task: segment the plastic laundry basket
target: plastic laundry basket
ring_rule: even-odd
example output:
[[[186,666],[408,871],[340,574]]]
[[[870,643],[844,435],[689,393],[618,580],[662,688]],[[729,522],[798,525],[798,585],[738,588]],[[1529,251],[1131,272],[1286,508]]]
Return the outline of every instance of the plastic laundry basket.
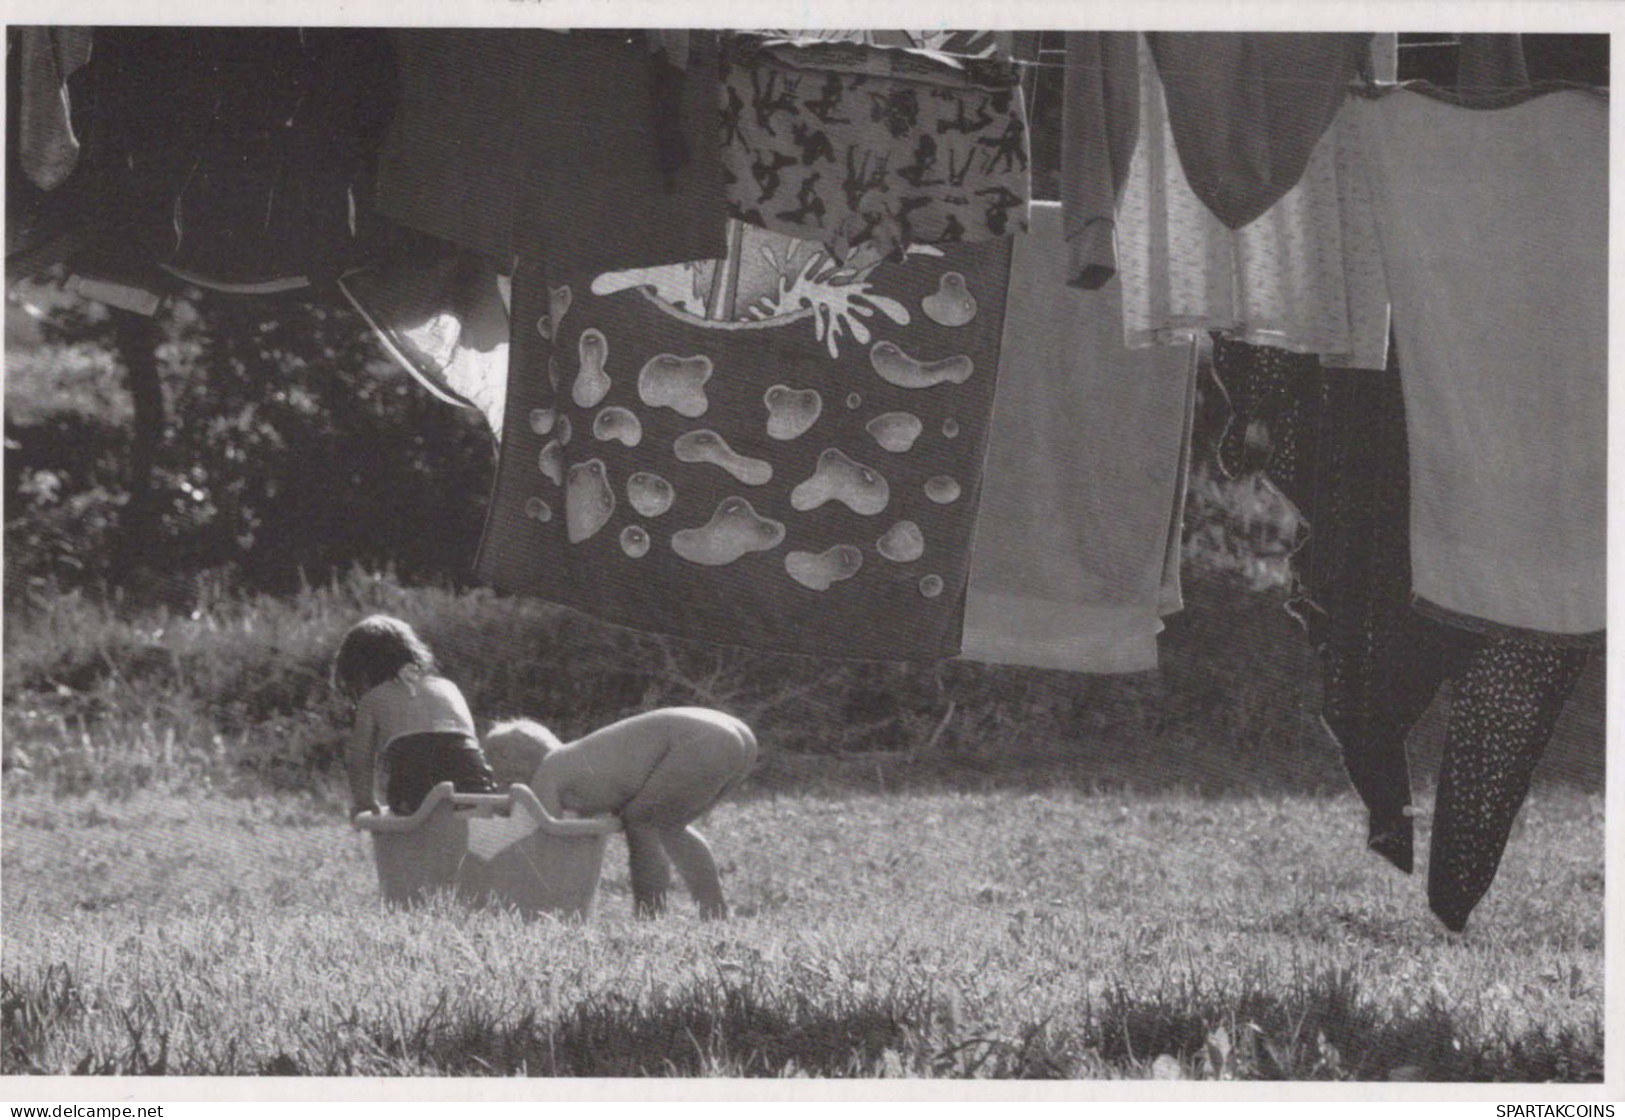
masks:
[[[616,818],[560,819],[551,816],[527,786],[517,784],[501,794],[462,794],[447,781],[436,786],[411,816],[365,813],[354,818],[354,827],[370,834],[383,897],[393,904],[414,904],[433,892],[449,889],[466,902],[511,905],[527,915],[547,913],[585,917],[595,902],[607,837],[622,827]]]

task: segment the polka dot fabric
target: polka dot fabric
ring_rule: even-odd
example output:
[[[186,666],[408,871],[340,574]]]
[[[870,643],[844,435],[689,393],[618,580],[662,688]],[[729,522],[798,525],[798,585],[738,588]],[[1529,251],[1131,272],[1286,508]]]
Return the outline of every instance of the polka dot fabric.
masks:
[[[1447,927],[1459,932],[1493,881],[1513,823],[1560,713],[1586,666],[1591,652],[1502,639],[1486,642],[1455,687],[1447,743],[1436,795],[1428,885],[1430,907]]]

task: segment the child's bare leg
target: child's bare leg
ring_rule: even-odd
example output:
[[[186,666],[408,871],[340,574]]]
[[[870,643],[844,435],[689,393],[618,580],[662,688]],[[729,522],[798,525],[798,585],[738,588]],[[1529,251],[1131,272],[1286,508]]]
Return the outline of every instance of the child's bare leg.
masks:
[[[730,717],[697,709],[666,709],[634,717],[614,726],[618,734],[663,737],[667,745],[637,794],[619,811],[631,845],[634,833],[653,833],[657,838],[662,878],[658,882],[659,902],[653,901],[655,894],[640,894],[640,872],[633,866],[633,886],[640,913],[663,910],[664,891],[669,881],[669,856],[705,917],[722,917],[726,910],[715,861],[705,840],[689,826],[742,778],[756,758],[757,744],[748,727]],[[649,890],[655,892],[657,883],[651,876]],[[632,849],[634,861],[639,858],[638,849]]]
[[[660,830],[647,823],[636,823],[628,819],[624,824],[629,856],[629,868],[636,915],[640,917],[656,917],[665,912],[667,891],[670,881],[670,869]]]
[[[702,918],[719,919],[727,917],[727,909],[714,856],[702,835],[693,826],[662,832],[661,839],[666,852],[698,906]]]

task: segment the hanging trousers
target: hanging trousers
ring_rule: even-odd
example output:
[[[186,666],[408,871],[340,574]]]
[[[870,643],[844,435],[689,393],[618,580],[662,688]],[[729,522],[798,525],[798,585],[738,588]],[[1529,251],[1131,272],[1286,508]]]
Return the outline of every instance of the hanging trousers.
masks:
[[[1220,446],[1220,463],[1229,474],[1263,469],[1309,524],[1307,539],[1293,556],[1294,591],[1288,607],[1305,627],[1323,668],[1322,720],[1340,748],[1346,772],[1370,814],[1369,845],[1407,873],[1412,870],[1411,785],[1405,739],[1447,679],[1453,683],[1446,744],[1436,791],[1428,886],[1430,906],[1449,929],[1460,930],[1493,881],[1514,820],[1559,716],[1586,666],[1591,652],[1518,636],[1479,634],[1431,620],[1412,609],[1409,543],[1409,470],[1404,404],[1395,349],[1386,372],[1324,369],[1315,356],[1217,339],[1213,367],[1231,402],[1233,418]]]

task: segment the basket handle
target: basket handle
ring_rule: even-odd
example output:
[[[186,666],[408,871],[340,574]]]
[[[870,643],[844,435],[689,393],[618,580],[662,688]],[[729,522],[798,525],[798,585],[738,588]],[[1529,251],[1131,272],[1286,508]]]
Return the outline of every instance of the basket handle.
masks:
[[[510,815],[522,811],[532,817],[544,831],[557,836],[604,836],[622,831],[622,825],[618,817],[560,818],[551,815],[529,787],[521,784],[512,786],[508,793],[458,793],[449,781],[436,785],[413,815],[402,817],[364,812],[351,819],[351,826],[359,831],[380,832],[410,831],[418,827],[441,801],[448,801],[454,809],[472,810],[485,817],[505,810]]]
[[[454,792],[449,796],[454,807],[484,809],[509,809],[512,803],[509,795],[505,793],[464,793]]]

